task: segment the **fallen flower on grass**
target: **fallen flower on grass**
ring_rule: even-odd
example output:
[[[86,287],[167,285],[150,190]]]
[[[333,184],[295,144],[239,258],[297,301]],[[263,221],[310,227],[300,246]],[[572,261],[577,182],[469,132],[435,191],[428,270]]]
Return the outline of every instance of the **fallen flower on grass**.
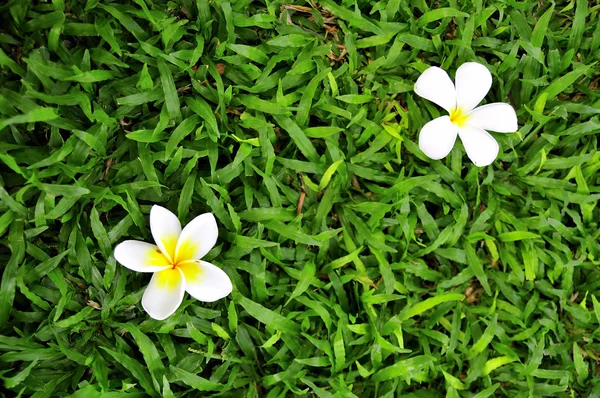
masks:
[[[208,253],[216,243],[218,235],[218,228],[213,214],[205,213],[195,218],[182,229],[179,219],[170,211],[160,206],[154,205],[150,213],[150,228],[156,245],[140,241],[128,240],[121,243],[115,248],[114,255],[117,261],[127,268],[139,272],[153,273],[151,280],[143,295],[142,304],[145,311],[154,319],[162,320],[173,314],[182,302],[186,290],[192,297],[205,302],[214,302],[228,295],[232,290],[232,284],[226,273],[216,266],[200,259]]]
[[[508,103],[492,103],[475,108],[487,94],[492,84],[492,75],[484,65],[474,62],[468,62],[461,65],[456,72],[456,84],[453,83],[447,73],[439,67],[430,67],[422,73],[415,84],[414,90],[420,96],[433,102],[448,111],[449,115],[439,117],[427,123],[422,129],[419,136],[419,147],[427,156],[433,159],[441,159],[448,155],[454,145],[457,135],[460,137],[468,156],[476,166],[487,166],[495,160],[499,151],[499,146],[497,142],[486,130],[497,132],[509,133],[518,131],[517,117],[514,109]]]

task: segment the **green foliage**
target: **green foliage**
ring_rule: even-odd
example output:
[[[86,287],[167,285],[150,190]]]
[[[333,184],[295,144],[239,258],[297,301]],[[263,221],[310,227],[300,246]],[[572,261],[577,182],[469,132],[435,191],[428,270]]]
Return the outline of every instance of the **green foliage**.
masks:
[[[212,0],[52,1],[11,0],[0,4],[0,365],[1,396],[140,397],[144,396],[327,397],[599,397],[600,253],[598,226],[599,115],[600,7],[591,1],[469,1],[349,0],[295,1]],[[173,316],[161,322],[150,319],[139,305],[149,275],[132,273],[116,263],[111,250],[123,239],[151,240],[147,214],[155,202],[176,212],[184,224],[203,211],[215,213],[221,237],[207,259],[225,270],[235,284],[232,296],[211,305],[188,299]],[[459,143],[446,159],[431,162],[418,148],[418,131],[440,111],[411,92],[415,79],[430,65],[439,65],[451,73],[465,61],[477,61],[488,66],[495,79],[486,101],[512,102],[519,115],[519,134],[495,134],[502,148],[497,161],[485,169],[476,168],[467,158]]]

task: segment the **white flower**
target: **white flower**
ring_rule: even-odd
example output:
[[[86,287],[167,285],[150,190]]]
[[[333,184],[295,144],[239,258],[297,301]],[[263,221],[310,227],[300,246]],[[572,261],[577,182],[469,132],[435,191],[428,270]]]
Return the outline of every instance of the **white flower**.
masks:
[[[211,213],[205,213],[193,219],[183,230],[177,217],[167,209],[154,205],[150,213],[150,228],[156,245],[140,241],[130,240],[120,243],[115,249],[114,256],[119,263],[133,271],[153,273],[150,283],[143,294],[142,307],[153,319],[162,320],[173,314],[182,302],[186,290],[192,297],[205,302],[214,302],[228,295],[232,290],[232,283],[224,271],[212,264],[199,260],[211,250],[217,241],[218,230],[215,218]]]
[[[498,143],[486,130],[497,132],[516,132],[518,128],[516,114],[511,105],[504,103],[492,103],[475,108],[489,91],[492,83],[492,76],[488,69],[479,63],[469,62],[461,65],[456,72],[456,86],[451,80],[446,72],[438,67],[430,67],[422,73],[415,84],[415,92],[420,96],[433,102],[448,111],[449,115],[437,118],[427,123],[420,132],[419,141],[419,147],[427,156],[433,159],[441,159],[448,155],[454,145],[457,135],[460,137],[468,156],[476,166],[486,166],[492,163],[497,156],[499,149]]]

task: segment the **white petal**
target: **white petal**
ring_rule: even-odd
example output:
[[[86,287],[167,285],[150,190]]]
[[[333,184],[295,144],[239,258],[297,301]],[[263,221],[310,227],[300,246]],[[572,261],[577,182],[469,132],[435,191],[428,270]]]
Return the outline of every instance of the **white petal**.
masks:
[[[198,260],[199,261],[189,261],[178,265],[185,277],[186,281],[186,289],[189,294],[198,300],[206,302],[214,302],[230,294],[232,290],[232,283],[228,276],[223,270],[212,264],[207,262]]]
[[[154,205],[151,209],[150,216],[150,227],[154,240],[160,249],[169,259],[173,260],[175,256],[175,252],[177,243],[182,230],[181,225],[176,215],[175,215],[167,209],[158,205]]]
[[[448,155],[453,147],[456,140],[458,128],[456,125],[451,122],[449,116],[442,116],[427,123],[422,129],[419,136],[419,147],[430,159],[441,159]]]
[[[158,320],[162,320],[168,317],[174,313],[182,302],[185,291],[186,284],[183,275],[179,269],[175,268],[171,268],[154,274],[148,286],[144,292],[142,300],[142,305],[145,311],[153,318]]]
[[[157,246],[144,242],[132,240],[121,242],[115,249],[114,256],[117,261],[125,267],[138,272],[157,272],[171,267],[169,260],[164,256]]]
[[[512,106],[506,103],[491,103],[474,109],[468,116],[468,124],[474,125],[482,129],[497,132],[502,132],[506,133],[515,132],[518,130],[518,123],[516,113]]]
[[[462,108],[464,112],[468,112],[477,106],[488,93],[492,83],[492,76],[488,69],[483,65],[475,62],[468,62],[461,65],[457,71],[455,81],[456,89],[457,105]]]
[[[176,253],[176,262],[178,263],[183,261],[200,259],[210,251],[214,246],[217,240],[218,234],[218,227],[214,216],[210,213],[205,213],[198,216],[185,226],[181,233],[177,246]]]
[[[442,69],[438,67],[430,67],[421,74],[415,83],[414,90],[418,95],[435,103],[449,112],[456,106],[456,93],[454,85],[447,73]]]
[[[468,156],[475,165],[481,167],[491,164],[497,157],[499,150],[499,146],[496,140],[486,131],[474,126],[467,126],[459,128],[458,133],[464,146]]]

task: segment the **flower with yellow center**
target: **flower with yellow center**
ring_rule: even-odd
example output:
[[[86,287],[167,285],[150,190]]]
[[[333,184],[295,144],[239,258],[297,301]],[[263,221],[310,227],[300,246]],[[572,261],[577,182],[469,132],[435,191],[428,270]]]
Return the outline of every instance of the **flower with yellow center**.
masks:
[[[162,320],[173,314],[182,302],[186,290],[192,297],[205,302],[214,302],[228,295],[232,290],[232,282],[224,271],[212,264],[199,260],[211,250],[217,241],[218,230],[215,218],[211,213],[205,213],[195,218],[182,229],[181,225],[177,217],[167,209],[154,205],[150,213],[150,228],[156,245],[140,241],[130,240],[120,243],[115,249],[114,255],[116,260],[127,268],[139,272],[153,273],[151,280],[142,297],[142,307],[153,319]]]
[[[419,136],[419,147],[427,156],[433,159],[441,159],[448,155],[459,135],[467,154],[476,166],[486,166],[492,163],[498,155],[499,146],[496,141],[486,130],[497,132],[516,132],[518,128],[516,113],[510,104],[503,103],[492,103],[475,108],[488,92],[492,83],[492,75],[485,66],[475,62],[461,64],[456,73],[455,85],[445,71],[437,67],[430,67],[422,73],[415,84],[415,91],[418,95],[435,103],[449,112],[449,116],[442,116],[427,123],[422,129]]]

